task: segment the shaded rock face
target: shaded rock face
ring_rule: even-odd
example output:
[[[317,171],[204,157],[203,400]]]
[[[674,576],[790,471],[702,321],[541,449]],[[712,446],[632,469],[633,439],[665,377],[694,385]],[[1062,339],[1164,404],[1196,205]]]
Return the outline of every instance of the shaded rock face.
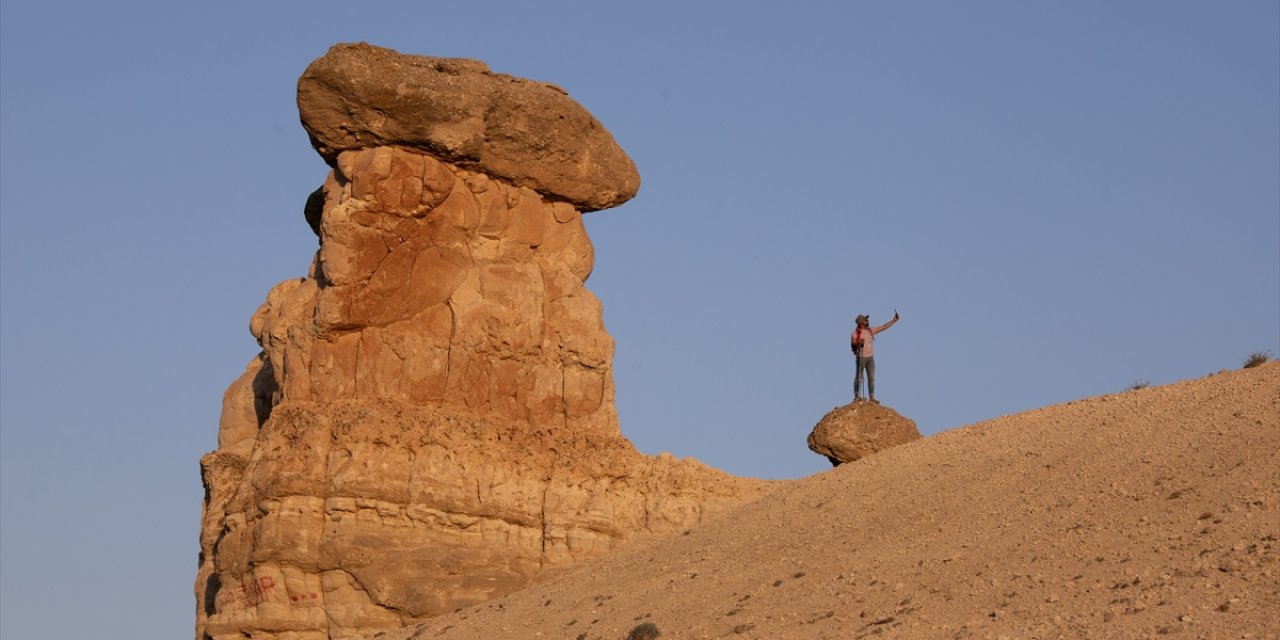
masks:
[[[764,491],[764,483],[724,475],[695,461],[640,455],[619,432],[611,371],[613,342],[603,326],[600,303],[584,286],[595,259],[578,207],[491,171],[484,162],[463,166],[433,154],[430,139],[396,139],[400,144],[339,148],[316,137],[316,146],[335,166],[305,209],[321,245],[308,275],[277,284],[249,324],[263,350],[225,393],[217,450],[201,459],[205,495],[197,582],[197,638],[326,639],[378,632],[511,592],[557,567],[606,552],[636,535],[677,531]],[[481,63],[415,58],[410,67],[431,76],[441,66],[480,73]],[[571,157],[573,152],[539,147],[532,156]],[[625,192],[628,186],[605,182],[604,191]],[[322,131],[304,109],[308,131]],[[431,86],[404,76],[408,86]]]
[[[821,419],[806,439],[811,450],[828,458],[834,466],[848,462],[852,462],[888,448],[920,439],[920,435],[914,422],[886,406],[869,402],[860,401],[835,408]]]

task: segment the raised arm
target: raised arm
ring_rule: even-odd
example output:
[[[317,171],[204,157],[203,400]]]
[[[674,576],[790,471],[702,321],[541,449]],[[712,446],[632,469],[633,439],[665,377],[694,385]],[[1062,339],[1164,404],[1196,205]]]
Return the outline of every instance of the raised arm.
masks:
[[[878,334],[886,330],[895,324],[899,319],[899,313],[895,310],[894,316],[892,320],[880,326],[873,329],[874,333]]]

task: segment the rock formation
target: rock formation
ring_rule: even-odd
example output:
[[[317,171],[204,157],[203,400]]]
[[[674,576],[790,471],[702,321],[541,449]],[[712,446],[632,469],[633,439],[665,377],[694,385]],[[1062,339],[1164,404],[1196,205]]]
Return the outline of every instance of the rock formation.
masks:
[[[828,458],[834,466],[854,461],[891,447],[920,439],[920,435],[914,422],[886,406],[876,403],[860,401],[834,408],[819,421],[807,438],[809,449]]]
[[[333,168],[321,188],[307,200],[306,217],[321,242],[309,274],[273,287],[249,325],[263,350],[225,394],[217,450],[202,458],[205,495],[197,585],[197,640],[233,638],[317,640],[378,632],[511,592],[550,570],[603,553],[638,535],[682,530],[716,511],[759,495],[765,483],[728,476],[695,461],[641,455],[620,433],[613,401],[612,340],[603,327],[599,301],[583,286],[595,261],[581,212],[621,204],[639,187],[635,167],[600,123],[554,86],[491,73],[481,62],[409,56],[364,44],[336,46],[310,66],[298,82],[299,109],[314,146]]]
[[[600,123],[557,86],[493,73],[480,61],[403,55],[391,50],[365,45],[339,45],[309,66],[298,83],[298,101],[301,117],[316,150],[332,165],[343,151],[383,146],[402,146],[417,149],[462,168],[479,170],[513,185],[528,188],[569,203],[586,212],[620,205],[634,196],[641,182],[635,166]]]

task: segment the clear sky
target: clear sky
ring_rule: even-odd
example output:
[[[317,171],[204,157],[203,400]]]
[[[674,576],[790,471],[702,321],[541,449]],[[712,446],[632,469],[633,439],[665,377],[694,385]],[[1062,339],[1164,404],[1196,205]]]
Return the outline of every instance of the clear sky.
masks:
[[[295,82],[307,64],[334,43],[363,40],[409,53],[480,58],[497,71],[562,85],[609,128],[638,165],[644,184],[633,202],[586,218],[598,258],[589,286],[604,302],[606,325],[616,340],[615,377],[622,430],[643,452],[691,456],[736,474],[797,478],[829,467],[805,447],[805,435],[825,412],[850,400],[853,369],[846,339],[858,312],[880,324],[899,309],[903,320],[877,341],[878,395],[929,434],[1000,415],[1124,389],[1140,378],[1157,385],[1237,367],[1251,351],[1280,352],[1280,2],[1072,2],[101,2],[1,0],[0,25],[0,635],[6,638],[184,638],[192,635],[201,489],[198,458],[215,447],[222,392],[257,351],[247,323],[273,283],[304,274],[316,245],[301,210],[327,171],[296,119]]]

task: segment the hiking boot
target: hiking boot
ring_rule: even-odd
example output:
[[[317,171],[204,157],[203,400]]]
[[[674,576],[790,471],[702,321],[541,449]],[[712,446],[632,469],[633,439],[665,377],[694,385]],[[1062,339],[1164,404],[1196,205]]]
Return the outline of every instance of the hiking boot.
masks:
[[[880,404],[880,402],[876,399],[871,397],[870,402],[876,404]]]

